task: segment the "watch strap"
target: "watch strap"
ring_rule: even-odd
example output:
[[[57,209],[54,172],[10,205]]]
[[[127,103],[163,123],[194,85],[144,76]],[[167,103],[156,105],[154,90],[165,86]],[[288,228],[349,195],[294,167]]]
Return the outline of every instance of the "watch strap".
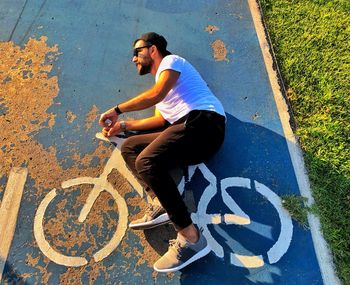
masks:
[[[120,109],[118,105],[114,108],[114,109],[117,115],[119,115],[123,113]]]

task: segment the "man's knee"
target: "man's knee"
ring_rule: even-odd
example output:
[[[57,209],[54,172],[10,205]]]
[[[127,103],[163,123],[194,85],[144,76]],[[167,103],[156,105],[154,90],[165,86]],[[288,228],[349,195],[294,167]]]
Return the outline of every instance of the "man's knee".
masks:
[[[135,149],[133,141],[132,142],[131,138],[127,138],[123,143],[120,150],[121,150],[121,154],[124,159],[125,161],[127,157],[134,153],[135,153]]]
[[[141,175],[152,172],[155,167],[155,166],[151,158],[140,154],[136,159],[135,163],[135,167],[138,173]]]

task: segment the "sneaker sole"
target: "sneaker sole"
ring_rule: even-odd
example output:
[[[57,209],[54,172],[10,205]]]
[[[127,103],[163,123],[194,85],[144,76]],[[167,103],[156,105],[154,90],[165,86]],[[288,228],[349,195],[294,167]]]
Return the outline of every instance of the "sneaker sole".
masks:
[[[153,268],[155,271],[164,273],[169,272],[174,272],[180,270],[197,260],[205,256],[211,252],[211,249],[209,245],[208,244],[205,248],[197,253],[184,263],[177,267],[165,269],[158,269],[154,264]]]
[[[154,228],[171,222],[169,218],[168,214],[164,213],[155,219],[154,220],[142,223],[134,224],[129,224],[129,228],[133,229],[134,230],[142,230]]]

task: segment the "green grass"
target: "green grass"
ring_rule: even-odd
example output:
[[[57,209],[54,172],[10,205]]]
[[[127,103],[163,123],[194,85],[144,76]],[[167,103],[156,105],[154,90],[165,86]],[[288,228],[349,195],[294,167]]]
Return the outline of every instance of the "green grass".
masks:
[[[284,195],[280,198],[282,198],[282,202],[283,206],[289,213],[292,218],[297,221],[300,225],[306,229],[310,228],[309,227],[307,218],[308,212],[310,210],[306,203],[308,199],[305,197],[300,196],[296,195]]]
[[[313,193],[316,203],[315,208],[321,220],[323,233],[331,248],[339,277],[343,284],[350,284],[350,108],[350,0],[303,0],[297,1],[289,0],[260,0],[268,30],[286,88],[288,96],[297,125],[296,134],[303,150]]]

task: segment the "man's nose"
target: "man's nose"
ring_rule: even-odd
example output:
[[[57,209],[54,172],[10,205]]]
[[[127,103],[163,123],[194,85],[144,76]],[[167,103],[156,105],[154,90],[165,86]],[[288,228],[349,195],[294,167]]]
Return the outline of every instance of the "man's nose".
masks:
[[[136,62],[138,57],[134,55],[132,58],[132,61],[135,63]]]

